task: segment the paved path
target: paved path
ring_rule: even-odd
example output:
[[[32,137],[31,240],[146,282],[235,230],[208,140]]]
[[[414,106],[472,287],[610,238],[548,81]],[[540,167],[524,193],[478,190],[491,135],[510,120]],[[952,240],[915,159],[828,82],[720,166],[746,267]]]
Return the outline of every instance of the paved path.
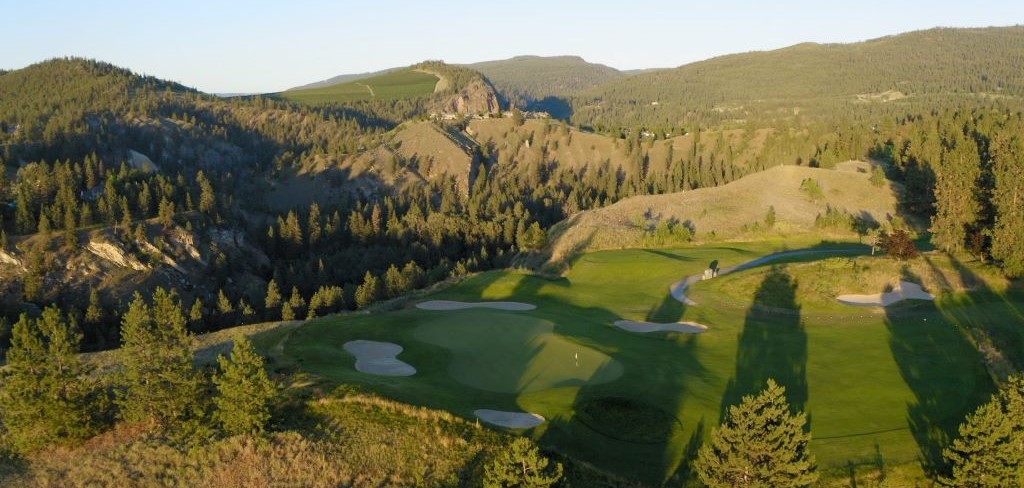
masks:
[[[354,83],[365,88],[370,92],[371,97],[375,98],[375,93],[372,88],[371,86],[365,84],[359,83]]]
[[[799,256],[822,254],[857,254],[861,249],[847,248],[838,248],[840,249],[817,250],[804,250],[786,251],[765,256],[733,267],[721,268],[718,271],[717,276],[722,276],[731,273],[753,268],[780,259]],[[672,296],[678,301],[690,306],[694,306],[698,304],[684,294],[688,287],[702,280],[704,274],[698,274],[683,279],[670,285],[669,289]]]

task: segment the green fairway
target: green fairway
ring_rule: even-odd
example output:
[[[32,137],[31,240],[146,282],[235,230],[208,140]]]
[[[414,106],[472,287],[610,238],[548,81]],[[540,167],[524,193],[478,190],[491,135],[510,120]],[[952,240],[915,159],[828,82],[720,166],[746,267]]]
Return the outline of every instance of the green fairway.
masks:
[[[921,461],[932,463],[966,413],[988,398],[994,387],[967,330],[1012,317],[1021,304],[993,291],[991,300],[971,301],[968,294],[931,303],[895,307],[891,314],[855,307],[845,308],[814,299],[811,270],[829,255],[800,256],[695,284],[688,293],[699,305],[687,307],[670,296],[667,286],[685,276],[701,273],[713,261],[725,268],[785,249],[777,242],[667,250],[629,250],[597,252],[581,256],[564,278],[550,279],[508,271],[482,273],[424,299],[521,301],[538,305],[536,311],[514,312],[481,309],[446,312],[408,309],[392,312],[322,318],[295,330],[283,350],[308,370],[333,381],[358,383],[397,400],[446,409],[469,418],[479,408],[535,412],[549,420],[528,433],[548,446],[629,477],[656,484],[677,476],[700,442],[718,423],[723,409],[761,388],[770,376],[786,387],[790,403],[808,413],[819,465],[830,476],[842,476],[856,467],[921,473]],[[417,367],[417,375],[403,378],[359,374],[340,345],[353,338],[394,342],[406,348],[398,358]],[[611,326],[616,318],[659,321],[687,320],[709,325],[708,332],[698,335],[668,333],[634,334]],[[844,254],[868,252],[865,246],[814,246]],[[878,258],[862,257],[878,270],[887,266]],[[740,289],[745,296],[728,296]]]
[[[307,104],[342,103],[363,100],[394,100],[422,96],[432,94],[439,78],[432,74],[411,70],[405,70],[385,74],[355,81],[323,87],[288,91],[276,94],[291,101]]]

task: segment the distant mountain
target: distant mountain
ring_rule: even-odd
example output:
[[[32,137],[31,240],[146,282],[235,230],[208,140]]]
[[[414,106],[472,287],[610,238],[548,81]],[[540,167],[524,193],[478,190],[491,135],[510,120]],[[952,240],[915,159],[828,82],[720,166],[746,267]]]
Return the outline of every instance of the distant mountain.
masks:
[[[854,107],[865,107],[890,102],[920,106],[932,97],[941,97],[941,103],[948,103],[948,97],[1024,97],[1024,26],[968,29],[938,28],[847,44],[826,44],[804,43],[772,51],[727,55],[670,69],[626,77],[590,90],[573,100],[573,123],[594,126],[675,126],[716,123],[729,120],[748,120],[753,117],[828,114]]]
[[[614,68],[599,64],[590,63],[577,56],[559,56],[551,57],[529,56],[518,56],[510,59],[475,63],[467,66],[484,74],[492,83],[502,97],[512,105],[533,110],[551,111],[555,116],[563,117],[568,115],[564,98],[624,77],[626,76]]]
[[[368,77],[311,88],[299,88],[266,95],[308,105],[332,104],[377,113],[383,108],[401,113],[396,122],[433,113],[454,113],[471,114],[492,113],[500,111],[498,98],[494,88],[481,73],[463,66],[445,64],[440,61],[427,61],[407,67],[390,69]],[[344,75],[331,80],[336,80],[355,75]]]

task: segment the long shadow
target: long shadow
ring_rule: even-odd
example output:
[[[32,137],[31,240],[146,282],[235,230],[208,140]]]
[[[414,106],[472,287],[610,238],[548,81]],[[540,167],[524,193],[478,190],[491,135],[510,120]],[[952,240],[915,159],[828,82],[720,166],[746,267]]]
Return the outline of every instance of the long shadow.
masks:
[[[899,307],[886,307],[886,322],[890,335],[890,347],[905,382],[914,394],[915,400],[907,404],[907,420],[909,428],[919,447],[922,467],[931,475],[940,474],[945,468],[941,450],[953,439],[961,421],[992,393],[993,385],[980,363],[979,356],[963,331],[944,316],[935,304],[930,302],[916,308],[914,314],[899,313]],[[919,282],[906,268],[900,279]]]
[[[771,378],[786,388],[787,399],[794,410],[804,411],[808,396],[806,372],[808,338],[799,313],[800,308],[796,301],[797,282],[782,268],[774,265],[755,292],[753,303],[746,315],[744,326],[739,338],[735,373],[728,386],[722,400],[720,416],[723,420],[728,407],[739,403],[744,396],[755,394],[764,388],[767,380]],[[785,311],[790,313],[773,313],[774,310]]]
[[[542,288],[567,284],[528,276],[518,283],[511,296],[537,297],[543,317],[556,323],[556,333],[566,339],[602,352],[620,364],[631,364],[633,368],[625,370],[622,377],[609,383],[584,382],[566,386],[579,388],[571,394],[571,414],[565,418],[551,418],[534,433],[542,445],[557,446],[576,457],[599,466],[618,466],[617,471],[634,479],[653,485],[675,484],[689,475],[688,465],[703,441],[704,423],[685,424],[679,413],[683,411],[689,383],[705,381],[709,373],[698,359],[699,336],[671,333],[636,334],[618,329],[610,325],[621,316],[600,306],[582,308],[565,304],[564,310],[557,309],[557,300]],[[659,303],[653,304],[647,315],[649,319],[666,322],[675,321],[683,316],[686,307],[666,292]],[[642,344],[645,351],[664,349],[664,354],[653,354],[642,361],[637,360],[638,348]],[[604,376],[604,369],[614,367],[610,362],[590,374],[592,378]],[[656,252],[662,259],[677,259],[674,255],[666,256]],[[586,325],[580,323],[579,316],[587,316]],[[654,391],[648,385],[652,384],[662,386]],[[635,368],[638,363],[644,364],[642,369]]]
[[[959,296],[954,303],[958,304],[977,305],[973,307],[948,306],[942,308],[943,313],[960,324],[965,325],[974,336],[980,347],[987,350],[987,361],[991,374],[998,381],[1003,381],[1011,372],[1024,370],[1024,329],[1020,325],[1024,318],[1013,302],[1013,298],[992,289],[987,282],[954,256],[949,256],[951,263],[958,274],[962,286],[971,290],[969,294]],[[1002,362],[1002,366],[992,362]]]

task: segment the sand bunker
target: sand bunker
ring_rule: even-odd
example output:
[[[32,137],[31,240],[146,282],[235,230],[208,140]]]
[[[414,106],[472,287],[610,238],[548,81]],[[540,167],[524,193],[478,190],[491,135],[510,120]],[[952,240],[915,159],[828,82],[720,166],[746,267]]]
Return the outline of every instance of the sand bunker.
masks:
[[[514,412],[483,409],[478,409],[474,411],[474,415],[485,422],[507,428],[532,428],[545,422],[545,418],[537,414],[524,412]]]
[[[693,322],[684,322],[662,323],[640,321],[622,320],[616,320],[613,325],[627,331],[637,333],[645,333],[663,331],[675,332],[691,334],[698,334],[707,331],[707,326]]]
[[[458,310],[474,308],[485,308],[510,311],[528,311],[536,309],[536,305],[518,302],[503,302],[499,301],[477,302],[468,302],[441,300],[432,300],[418,303],[417,302],[416,307],[423,310],[441,311]]]
[[[935,300],[934,295],[923,291],[920,285],[915,283],[905,281],[901,281],[896,289],[890,292],[867,295],[851,294],[837,296],[838,301],[847,305],[858,306],[888,306],[907,299],[930,300]]]
[[[365,373],[384,376],[410,376],[415,374],[416,370],[413,366],[398,359],[397,355],[403,351],[402,346],[392,343],[363,340],[349,341],[343,345],[344,350],[355,356],[356,360],[355,366],[356,370]]]

